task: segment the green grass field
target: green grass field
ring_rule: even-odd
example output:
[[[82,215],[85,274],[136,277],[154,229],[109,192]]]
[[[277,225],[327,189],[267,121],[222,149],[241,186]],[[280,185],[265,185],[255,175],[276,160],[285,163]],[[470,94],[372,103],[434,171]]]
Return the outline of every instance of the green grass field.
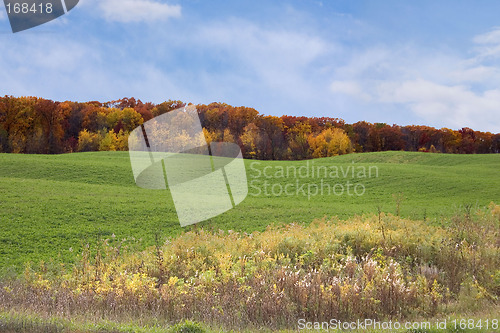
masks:
[[[354,154],[311,161],[290,162],[278,161],[246,161],[248,179],[251,185],[249,195],[245,201],[234,209],[199,225],[206,228],[246,231],[263,230],[270,224],[295,222],[308,223],[317,218],[336,216],[344,218],[357,214],[374,213],[379,209],[395,214],[398,198],[404,198],[400,203],[400,214],[405,217],[437,223],[467,206],[484,207],[492,201],[500,203],[500,155],[453,155],[398,152],[378,153]],[[14,267],[18,271],[24,262],[55,259],[70,263],[82,244],[115,235],[117,239],[128,238],[142,239],[142,246],[152,245],[156,234],[166,237],[174,236],[182,232],[168,191],[141,189],[135,185],[127,152],[99,152],[50,156],[0,154],[0,268]],[[337,184],[344,185],[344,193],[340,195],[340,185],[336,186],[336,193],[328,193],[328,186],[323,184],[323,196],[320,189],[321,181],[333,188]],[[274,195],[285,189],[288,184],[288,194]],[[264,192],[264,181],[268,182],[268,196]],[[362,169],[367,171],[367,178],[360,177]],[[347,193],[348,182],[354,184],[350,187],[352,196]],[[358,191],[358,196],[353,191],[356,183]],[[368,177],[368,170],[372,170],[372,177]],[[309,164],[309,175],[304,174]],[[338,177],[333,173],[337,166]],[[316,175],[310,175],[313,168]],[[352,166],[356,172],[352,175]]]

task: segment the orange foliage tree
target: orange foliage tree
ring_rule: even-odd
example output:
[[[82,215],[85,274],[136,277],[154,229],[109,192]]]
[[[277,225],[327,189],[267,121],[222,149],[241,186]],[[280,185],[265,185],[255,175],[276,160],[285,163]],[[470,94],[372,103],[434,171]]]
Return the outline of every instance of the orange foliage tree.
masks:
[[[263,116],[255,109],[242,106],[236,107],[223,103],[212,103],[207,105],[201,104],[196,106],[203,127],[206,140],[234,142],[241,146],[245,157],[261,159],[284,159],[297,160],[353,152],[367,152],[391,150],[428,151],[448,153],[500,153],[500,134],[475,131],[469,128],[454,130],[446,128],[438,129],[427,126],[401,126],[361,121],[349,125],[339,118],[327,117]],[[25,153],[60,153],[78,151],[109,150],[126,150],[128,135],[133,129],[154,117],[185,106],[184,102],[177,100],[169,100],[159,104],[145,103],[132,97],[103,103],[96,101],[80,103],[67,101],[59,102],[41,98],[4,96],[0,98],[0,152]]]

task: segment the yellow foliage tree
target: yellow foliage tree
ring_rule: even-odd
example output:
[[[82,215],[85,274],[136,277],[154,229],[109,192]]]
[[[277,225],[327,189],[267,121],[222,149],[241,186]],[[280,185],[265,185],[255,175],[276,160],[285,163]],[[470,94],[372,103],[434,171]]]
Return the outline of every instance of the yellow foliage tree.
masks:
[[[114,108],[106,111],[107,112],[105,115],[108,128],[113,129],[119,125],[125,132],[131,132],[137,127],[143,124],[143,119],[140,113],[136,112],[133,108],[129,108],[119,109]]]
[[[224,131],[223,136],[223,141],[226,142],[232,142],[232,143],[236,142],[234,137],[231,132],[227,127]]]
[[[118,140],[116,133],[114,131],[110,130],[111,131],[106,132],[103,137],[99,143],[99,151],[116,151],[116,143]]]
[[[350,153],[352,153],[353,150],[351,141],[347,135],[344,130],[337,128],[328,128],[330,129],[323,130],[318,136],[310,135],[308,139],[309,144],[312,151],[312,157],[317,158],[335,156]]]
[[[128,150],[128,133],[121,130],[116,134],[112,129],[107,132],[100,135],[101,139],[99,143],[99,151],[124,151]]]
[[[210,145],[211,142],[215,142],[222,141],[222,136],[220,132],[216,130],[214,131],[207,130],[206,128],[203,128],[203,133],[205,138],[208,145]]]
[[[242,144],[244,149],[244,153],[246,158],[256,158],[258,153],[258,146],[260,138],[259,129],[254,123],[251,123],[245,127],[243,133],[240,138]]]
[[[122,130],[121,129],[117,135],[116,147],[118,151],[127,151],[128,149],[128,140],[129,136],[127,132],[125,132]]]
[[[86,129],[85,129],[79,133],[78,142],[78,151],[81,152],[92,151],[96,151],[98,147],[99,149],[100,143],[99,145],[100,138],[99,134],[90,132]]]

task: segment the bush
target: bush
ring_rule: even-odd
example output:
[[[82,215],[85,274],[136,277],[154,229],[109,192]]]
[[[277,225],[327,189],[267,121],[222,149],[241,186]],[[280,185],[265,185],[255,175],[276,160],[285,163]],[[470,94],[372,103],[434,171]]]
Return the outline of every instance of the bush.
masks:
[[[9,308],[24,308],[46,314],[65,313],[110,319],[123,318],[161,318],[170,323],[188,319],[229,328],[264,327],[274,329],[295,327],[297,317],[312,321],[322,318],[334,318],[342,320],[425,317],[443,314],[443,310],[449,303],[459,303],[466,309],[497,302],[500,295],[500,254],[498,205],[492,204],[488,210],[462,213],[445,227],[430,226],[423,222],[404,219],[391,215],[354,217],[345,222],[337,219],[316,221],[307,226],[296,224],[269,228],[263,232],[248,234],[230,231],[208,232],[202,229],[187,232],[161,245],[138,252],[124,252],[124,243],[107,239],[95,247],[85,247],[72,270],[42,263],[37,269],[27,267],[23,281],[0,284],[0,303]],[[175,332],[201,332],[201,325],[187,321],[174,326]]]
[[[171,328],[170,331],[172,333],[205,333],[206,331],[200,324],[189,320],[184,320]]]

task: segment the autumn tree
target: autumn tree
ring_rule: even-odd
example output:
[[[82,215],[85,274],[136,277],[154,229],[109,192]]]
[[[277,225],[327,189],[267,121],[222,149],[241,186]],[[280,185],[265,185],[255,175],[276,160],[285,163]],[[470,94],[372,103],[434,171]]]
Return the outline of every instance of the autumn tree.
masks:
[[[405,147],[405,143],[403,139],[403,134],[399,126],[395,125],[392,126],[386,125],[378,129],[378,136],[380,141],[379,146],[381,151],[398,150],[403,150]]]
[[[431,127],[426,126],[422,126],[410,125],[401,128],[405,145],[404,149],[411,151],[417,151],[421,149],[429,150],[431,145],[438,147],[443,150],[441,137],[442,137],[441,131]]]
[[[226,128],[228,128],[229,122],[229,114],[228,105],[221,103],[212,103],[208,105],[198,105],[197,108],[198,113],[202,126],[212,131],[216,131],[217,130],[222,132]]]
[[[68,116],[66,120],[66,127],[65,136],[66,138],[71,137],[78,137],[79,132],[82,130],[84,114],[82,110],[86,107],[84,103],[69,102],[70,108],[71,108]]]
[[[126,133],[129,133],[142,124],[143,124],[144,120],[140,114],[132,108],[127,108],[121,109],[113,108],[108,110],[106,117],[107,129],[113,129],[116,134],[121,130]]]
[[[3,98],[0,108],[0,120],[2,124],[3,131],[5,131],[8,138],[8,146],[7,151],[15,153],[26,153],[35,152],[38,137],[41,137],[39,122],[40,120],[34,110],[34,106],[37,101],[37,97],[24,97],[16,98],[11,96],[7,96]]]
[[[82,124],[81,128],[92,132],[96,132],[106,127],[107,126],[105,118],[100,115],[105,114],[105,108],[95,103],[85,103],[85,106],[81,112],[83,116],[82,119]]]
[[[374,152],[378,151],[382,151],[383,145],[384,144],[383,140],[381,136],[382,132],[381,129],[382,129],[388,125],[384,123],[376,123],[369,127],[371,128],[369,129],[367,141],[365,147],[366,151]]]
[[[106,107],[107,108],[116,108],[120,109],[129,108],[135,108],[137,105],[138,101],[133,97],[129,98],[126,97],[121,99],[107,102],[102,105]]]
[[[259,148],[261,145],[260,140],[261,142],[261,135],[259,129],[255,123],[251,123],[245,127],[243,133],[240,138],[241,146],[242,144],[243,154],[245,158],[255,159],[260,157],[260,153]]]
[[[151,102],[143,103],[139,100],[134,108],[134,110],[140,114],[144,121],[145,122],[153,118],[154,117],[152,111],[154,109],[155,105]]]
[[[483,154],[487,154],[492,153],[494,152],[494,148],[493,141],[494,136],[492,133],[488,132],[483,132],[475,131],[476,143],[476,153]]]
[[[471,154],[476,152],[476,134],[472,129],[465,127],[457,131],[461,134],[461,139],[459,149],[459,153]]]
[[[493,135],[492,140],[492,153],[500,153],[500,134],[495,134],[497,135]]]
[[[186,106],[186,103],[179,101],[169,100],[155,106],[151,111],[152,115],[156,117],[163,114],[180,108]]]
[[[296,122],[292,128],[287,131],[287,141],[288,146],[287,153],[288,158],[294,160],[298,159],[299,160],[306,159],[311,157],[310,152],[310,148],[308,139],[312,132],[311,125],[307,122]]]
[[[268,116],[256,118],[255,124],[260,131],[260,139],[257,147],[260,153],[259,156],[261,159],[268,160],[268,159],[275,160],[283,158],[286,152],[286,148],[284,146],[285,141],[283,132],[284,130],[283,122],[280,117]]]
[[[223,141],[225,142],[236,143],[236,141],[235,137],[232,133],[229,128],[225,128],[223,134]]]
[[[370,123],[364,121],[360,121],[353,124],[353,131],[355,135],[354,147],[357,152],[359,152],[368,151],[369,147],[368,148],[368,143],[370,130],[373,125]]]
[[[204,127],[203,129],[203,133],[208,145],[213,142],[218,142],[223,141],[223,138],[224,136],[222,132],[218,130],[213,130],[211,131]]]
[[[306,124],[306,123],[310,126],[312,131],[312,126],[310,122],[310,118],[304,116],[296,117],[298,116],[293,116],[283,115],[285,116],[281,116],[285,130],[286,135],[288,130],[294,128],[297,124],[301,123],[302,124]]]
[[[42,131],[42,146],[41,151],[37,151],[39,152],[52,154],[64,152],[63,151],[62,141],[64,137],[64,122],[71,112],[71,107],[68,102],[59,103],[44,99],[40,99],[34,104],[34,109],[38,117],[39,117]]]
[[[97,151],[99,148],[101,138],[99,133],[97,133],[89,132],[86,128],[79,133],[78,140],[78,151],[80,152]]]
[[[98,136],[98,151],[124,151],[128,149],[128,135],[121,130],[117,133],[113,130],[106,131],[108,132],[102,131]]]
[[[440,130],[442,134],[441,137],[441,143],[440,145],[443,152],[448,153],[457,153],[461,142],[461,136],[459,132],[451,129],[445,128],[443,128]]]
[[[205,142],[219,141],[234,142],[241,146],[245,157],[263,159],[301,159],[347,152],[354,150],[360,152],[392,150],[427,151],[450,153],[500,153],[500,134],[476,131],[469,128],[454,130],[445,128],[439,129],[428,126],[414,125],[402,127],[383,123],[371,123],[362,121],[347,125],[342,119],[330,117],[262,116],[255,109],[242,106],[236,107],[223,103],[213,103],[196,105],[205,136],[194,137],[181,130],[183,122],[191,123],[181,112],[175,120],[177,125],[153,129],[159,136],[172,139],[175,145],[188,146],[194,140],[200,140],[200,146]],[[160,104],[145,103],[132,97],[104,103],[93,101],[81,103],[73,102],[57,102],[41,98],[0,96],[0,152],[29,153],[53,153],[95,150],[127,150],[127,139],[130,132],[148,120],[165,113],[186,106],[185,102],[169,100]]]
[[[252,108],[241,106],[228,110],[228,128],[235,137],[239,137],[242,134],[245,127],[252,122],[256,120],[259,114],[258,111]]]
[[[346,154],[350,153],[353,151],[351,142],[345,131],[339,128],[330,128],[323,130],[318,136],[310,135],[309,138],[309,144],[311,148],[312,152],[312,157],[317,158],[334,156]]]

